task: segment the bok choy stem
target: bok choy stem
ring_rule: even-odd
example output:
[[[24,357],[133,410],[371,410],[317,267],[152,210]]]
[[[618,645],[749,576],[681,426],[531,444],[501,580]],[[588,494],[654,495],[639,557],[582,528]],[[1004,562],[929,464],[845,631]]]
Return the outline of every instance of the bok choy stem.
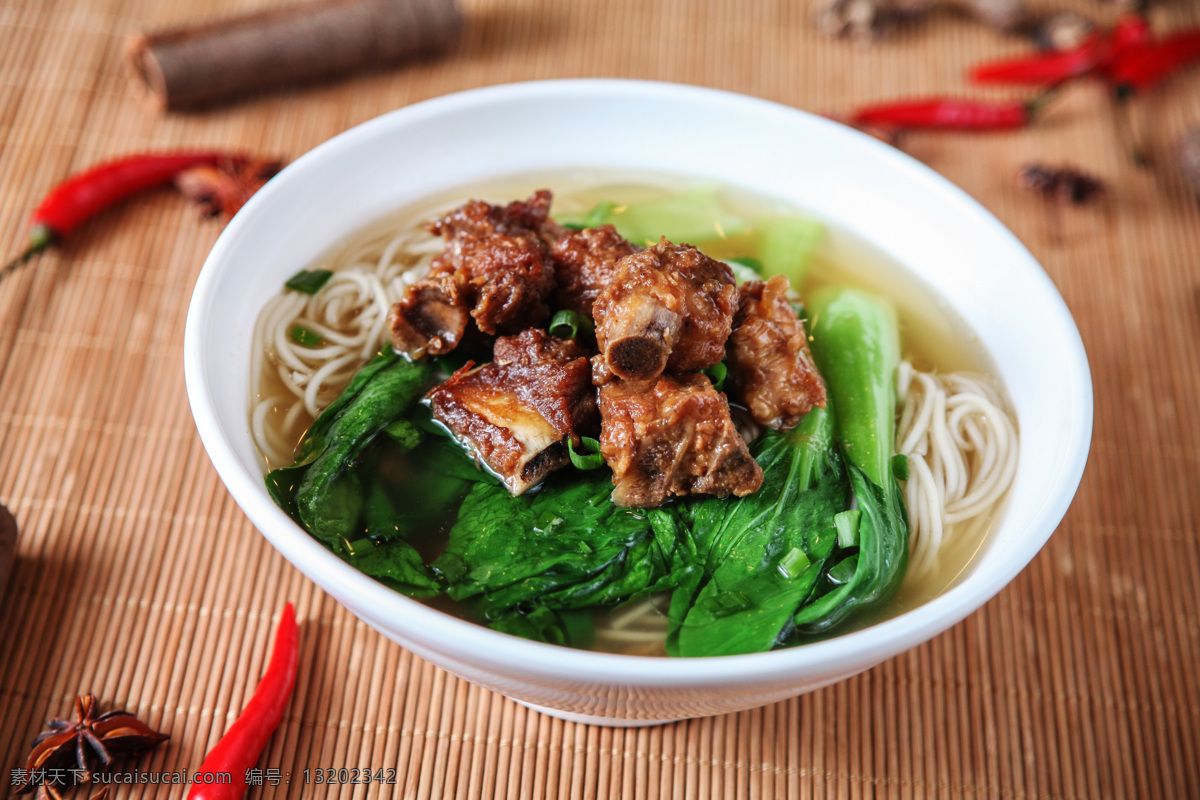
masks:
[[[833,590],[803,608],[793,617],[799,633],[821,633],[833,627],[850,613],[890,597],[900,582],[907,562],[909,529],[902,494],[896,480],[893,457],[895,424],[894,374],[899,362],[899,336],[894,309],[879,296],[853,288],[832,288],[814,293],[809,299],[813,354],[826,383],[859,511],[858,548],[832,567],[851,563],[854,571],[844,580],[841,572]]]

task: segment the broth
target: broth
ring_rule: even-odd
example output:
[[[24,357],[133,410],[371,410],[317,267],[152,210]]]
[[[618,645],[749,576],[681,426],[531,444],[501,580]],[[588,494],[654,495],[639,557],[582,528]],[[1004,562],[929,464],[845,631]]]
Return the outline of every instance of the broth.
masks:
[[[961,320],[956,319],[934,291],[876,249],[844,231],[830,229],[815,254],[801,296],[821,286],[836,284],[857,286],[890,297],[897,309],[904,358],[921,370],[964,371],[995,375],[981,346]],[[394,212],[356,232],[315,261],[312,267],[336,270],[348,262],[377,259],[396,231],[423,230],[423,225],[472,197],[502,204],[548,186],[554,193],[552,216],[582,215],[602,201],[617,199],[624,204],[652,200],[690,188],[696,183],[668,177],[579,170],[492,181],[469,189],[446,191],[417,205]],[[953,541],[941,549],[938,570],[922,576],[906,576],[897,594],[885,609],[859,617],[838,629],[838,633],[913,609],[955,584],[977,554],[997,509],[973,524],[971,534]],[[594,615],[599,632],[597,649],[640,654],[663,654],[662,644],[653,640],[659,625],[655,618],[663,607],[661,598],[644,605],[631,627],[631,635],[605,635],[613,619],[638,614],[640,610],[626,606],[598,610]],[[278,407],[266,413],[264,424],[281,444],[280,452],[291,452],[313,421],[312,415]],[[806,216],[777,201],[721,187],[722,201],[735,213],[747,219],[782,213]],[[255,401],[288,393],[278,369],[265,358]],[[745,237],[735,235],[702,248],[716,259],[751,255]],[[444,544],[450,525],[441,523],[440,542],[427,542],[419,547],[427,560],[435,557]],[[459,605],[440,596],[431,605],[454,614],[467,616]],[[266,455],[268,469],[283,466]]]

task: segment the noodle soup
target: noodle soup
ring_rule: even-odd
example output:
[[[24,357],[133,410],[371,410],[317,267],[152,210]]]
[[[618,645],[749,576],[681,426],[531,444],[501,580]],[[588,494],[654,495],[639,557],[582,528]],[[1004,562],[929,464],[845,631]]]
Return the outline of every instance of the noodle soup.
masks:
[[[1000,505],[1016,464],[1015,431],[998,388],[992,383],[985,353],[930,289],[862,243],[838,231],[829,231],[813,254],[801,295],[834,285],[857,286],[888,297],[897,309],[903,356],[897,451],[910,454],[906,512],[914,526],[911,565],[898,593],[886,606],[861,614],[837,629],[837,633],[913,608],[950,587],[976,554]],[[251,425],[268,470],[291,464],[297,446],[322,409],[333,401],[374,353],[389,343],[386,315],[444,244],[424,231],[424,224],[473,196],[500,204],[546,185],[555,191],[552,213],[558,219],[583,218],[604,203],[634,204],[651,202],[696,189],[696,184],[671,178],[577,174],[536,175],[448,193],[378,220],[309,268],[333,273],[315,295],[286,291],[263,310],[257,326]],[[663,654],[670,594],[661,592],[592,611],[596,649],[637,654]],[[774,201],[721,187],[716,194],[730,215],[743,221],[796,212]],[[715,259],[755,260],[754,237],[730,229],[700,247]],[[453,510],[431,512],[428,535],[414,543],[428,564],[439,556],[454,522]],[[382,467],[396,476],[398,490],[421,466],[399,459]],[[440,595],[426,601],[453,614],[472,617],[471,608]]]

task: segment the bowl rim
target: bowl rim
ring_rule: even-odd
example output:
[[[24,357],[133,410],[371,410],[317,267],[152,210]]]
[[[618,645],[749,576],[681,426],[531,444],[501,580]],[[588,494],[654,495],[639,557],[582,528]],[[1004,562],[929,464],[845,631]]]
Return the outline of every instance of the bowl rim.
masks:
[[[395,630],[420,645],[437,641],[434,652],[467,662],[486,663],[523,674],[585,682],[615,682],[648,687],[692,687],[734,680],[750,682],[777,680],[785,675],[865,669],[948,629],[992,598],[1034,559],[1064,516],[1081,481],[1090,445],[1093,420],[1092,384],[1083,343],[1065,302],[1050,277],[1014,234],[970,195],[921,162],[866,135],[819,116],[771,101],[716,89],[656,81],[586,78],[522,82],[471,89],[426,100],[373,118],[335,136],[302,155],[259,191],[227,226],[212,249],[195,284],[185,326],[184,345],[185,380],[192,413],[204,447],[228,491],[257,528],[288,561],[335,598],[353,597],[352,611],[377,628]],[[668,658],[587,651],[522,639],[446,614],[409,598],[358,572],[316,541],[270,500],[261,477],[246,470],[218,418],[204,367],[205,339],[200,333],[229,254],[250,231],[260,210],[305,177],[310,168],[379,135],[395,135],[407,126],[444,114],[497,103],[577,97],[582,93],[597,97],[635,94],[647,98],[680,99],[769,115],[783,114],[815,126],[830,126],[905,172],[909,178],[993,226],[1026,264],[1018,264],[1060,310],[1068,327],[1062,331],[1069,351],[1061,353],[1072,391],[1066,459],[1059,472],[1063,490],[1044,500],[999,569],[973,576],[911,610],[826,640],[761,653],[690,658]]]

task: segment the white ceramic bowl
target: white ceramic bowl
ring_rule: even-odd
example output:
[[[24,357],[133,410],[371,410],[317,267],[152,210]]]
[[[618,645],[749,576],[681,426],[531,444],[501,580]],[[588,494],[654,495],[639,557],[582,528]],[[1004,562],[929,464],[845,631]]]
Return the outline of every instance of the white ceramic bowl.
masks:
[[[1084,350],[1072,317],[1049,278],[1018,240],[979,204],[931,170],[889,146],[828,120],[762,100],[694,87],[629,81],[573,80],[499,86],[447,96],[389,113],[334,138],[287,166],[231,221],[203,267],[190,305],[185,338],[186,379],[192,410],[205,447],[231,494],[255,525],[290,562],[372,627],[424,658],[459,676],[564,718],[606,724],[641,724],[743,710],[804,693],[855,674],[943,632],[991,598],[1033,558],[1063,517],[1083,472],[1092,426],[1091,383]],[[341,562],[277,508],[267,494],[247,419],[251,330],[257,313],[287,278],[364,223],[437,192],[511,174],[596,167],[673,173],[718,181],[791,202],[880,249],[937,289],[985,345],[1014,404],[1023,438],[1020,461],[1008,508],[966,575],[952,588],[914,611],[827,641],[761,654],[692,659],[647,658],[586,652],[526,641],[457,619],[395,593]]]

